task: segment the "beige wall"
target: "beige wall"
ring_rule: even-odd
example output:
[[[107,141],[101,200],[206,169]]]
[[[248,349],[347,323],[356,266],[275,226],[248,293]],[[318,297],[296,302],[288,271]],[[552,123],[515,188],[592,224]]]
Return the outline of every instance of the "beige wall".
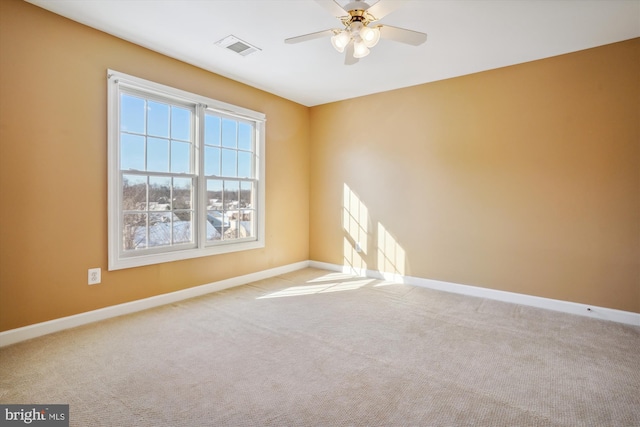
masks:
[[[624,42],[515,66],[311,108],[311,202],[310,255],[313,260],[497,289],[618,309],[640,313],[640,39]],[[353,247],[360,240],[365,251],[357,254]]]
[[[0,331],[280,266],[308,259],[309,117],[308,108],[174,60],[73,22],[19,0],[2,0],[0,4],[0,183],[3,204],[0,213]],[[266,245],[264,249],[110,272],[107,271],[107,153],[106,72],[109,68],[262,112],[267,115],[266,171]],[[103,268],[102,285],[87,286],[87,268]]]

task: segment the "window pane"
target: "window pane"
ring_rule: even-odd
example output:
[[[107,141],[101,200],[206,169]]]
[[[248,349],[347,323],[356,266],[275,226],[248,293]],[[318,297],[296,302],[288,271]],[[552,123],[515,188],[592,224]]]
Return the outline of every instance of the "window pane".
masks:
[[[138,214],[123,214],[123,246],[124,250],[128,250],[143,249],[147,247],[147,214],[142,213]]]
[[[171,173],[191,173],[190,160],[191,148],[191,144],[186,142],[171,141]]]
[[[167,246],[171,244],[171,234],[172,212],[165,212],[163,213],[151,213],[149,216],[149,239],[148,246],[151,247]]]
[[[121,133],[121,170],[134,170],[145,171],[145,138],[142,136],[125,133]]]
[[[221,180],[207,180],[207,210],[223,210],[223,186]]]
[[[224,233],[229,227],[229,222],[223,214],[223,181],[219,180],[207,180],[207,229],[206,233],[208,242],[209,241],[221,240]]]
[[[220,176],[220,149],[212,147],[205,147],[205,175],[211,176],[212,175]]]
[[[252,178],[252,153],[248,152],[238,151],[238,177],[245,178]]]
[[[148,135],[152,135],[167,138],[169,137],[169,105],[152,101],[148,101],[147,112],[148,115],[147,130]]]
[[[149,213],[149,223],[150,229],[160,224],[165,223],[170,223],[172,219],[173,213],[169,211],[164,212],[153,212]],[[158,241],[151,245],[163,244],[167,244],[169,240],[165,239],[151,239]]]
[[[238,231],[239,238],[252,237],[255,235],[254,228],[254,210],[245,209],[240,212],[241,216]]]
[[[225,210],[237,209],[239,205],[239,182],[235,181],[224,181],[224,196]]]
[[[237,239],[238,235],[238,218],[239,214],[238,210],[239,204],[239,192],[240,186],[238,181],[224,181],[224,206],[225,208],[224,213],[225,217],[229,222],[229,228],[223,233],[223,240]]]
[[[237,148],[237,122],[233,120],[227,119],[222,119],[222,146],[232,148]]]
[[[227,240],[236,239],[239,237],[238,233],[240,224],[239,217],[239,211],[236,210],[226,211],[227,219],[228,217],[230,225],[229,229],[224,232],[223,240]]]
[[[238,148],[245,150],[252,150],[252,132],[253,128],[250,124],[244,123],[239,123],[238,134]]]
[[[169,170],[169,141],[165,139],[153,138],[149,137],[147,140],[147,171],[168,172]]]
[[[251,208],[253,201],[253,182],[241,182],[240,191],[240,208]]]
[[[176,213],[173,224],[173,243],[187,243],[192,241],[192,215],[190,211],[185,211]]]
[[[149,177],[149,210],[154,210],[167,211],[171,210],[171,178],[167,177]]]
[[[252,208],[253,200],[253,188],[254,184],[251,182],[240,182],[240,215],[238,227],[238,234],[239,238],[251,237],[255,236],[255,224],[254,220],[255,216],[255,212]]]
[[[191,112],[184,108],[173,106],[171,108],[171,139],[178,139],[186,141],[191,141]]]
[[[141,134],[145,132],[145,100],[140,98],[125,94],[121,94],[120,115],[120,127],[121,131],[133,132]]]
[[[173,209],[190,209],[192,205],[192,198],[191,200],[192,193],[191,189],[192,185],[192,180],[189,178],[173,178]]]
[[[147,192],[146,181],[146,177],[131,175],[123,175],[122,198],[122,208],[124,211],[137,210],[142,211],[146,210]]]
[[[229,177],[237,177],[237,150],[222,149],[222,175]]]
[[[209,115],[205,115],[205,137],[204,142],[208,145],[220,145],[220,128],[221,126],[219,117]]]
[[[214,210],[207,212],[207,241],[213,241],[222,240],[224,234],[229,228],[229,220],[225,217],[221,211]]]

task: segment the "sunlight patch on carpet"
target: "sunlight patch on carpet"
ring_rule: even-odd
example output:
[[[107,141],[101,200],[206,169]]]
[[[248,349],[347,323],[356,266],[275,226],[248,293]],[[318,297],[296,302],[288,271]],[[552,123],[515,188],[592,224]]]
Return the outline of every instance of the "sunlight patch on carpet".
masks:
[[[261,299],[287,297],[308,295],[355,290],[359,289],[375,281],[367,278],[366,280],[361,280],[345,282],[311,285],[293,286],[267,295],[261,296],[255,299]]]

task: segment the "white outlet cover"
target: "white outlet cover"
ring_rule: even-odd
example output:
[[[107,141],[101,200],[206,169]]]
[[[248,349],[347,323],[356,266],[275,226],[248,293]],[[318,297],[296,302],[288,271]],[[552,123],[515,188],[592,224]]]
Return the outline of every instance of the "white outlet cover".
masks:
[[[101,269],[99,268],[93,268],[88,270],[88,283],[89,285],[98,284],[101,282]]]

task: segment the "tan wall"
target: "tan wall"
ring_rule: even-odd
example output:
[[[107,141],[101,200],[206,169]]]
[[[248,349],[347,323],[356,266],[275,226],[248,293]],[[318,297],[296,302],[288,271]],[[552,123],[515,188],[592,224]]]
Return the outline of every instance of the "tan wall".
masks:
[[[137,299],[199,285],[308,259],[309,115],[308,108],[174,60],[73,22],[19,0],[2,0],[0,4],[0,183],[2,198],[0,213],[0,330],[5,330]],[[267,115],[266,160],[267,233],[265,249],[196,259],[111,272],[107,272],[107,153],[106,72],[109,68],[262,112]],[[102,285],[87,286],[87,268],[103,268]]]
[[[640,38],[624,42],[534,62],[311,108],[311,199],[310,257],[314,260],[497,289],[636,312],[640,309]],[[360,239],[365,251],[357,254],[352,247]]]

